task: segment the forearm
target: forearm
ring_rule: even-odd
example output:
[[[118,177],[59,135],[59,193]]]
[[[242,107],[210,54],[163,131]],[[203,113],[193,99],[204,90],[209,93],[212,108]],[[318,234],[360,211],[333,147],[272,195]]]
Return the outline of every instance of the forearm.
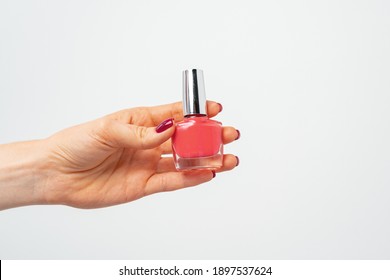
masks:
[[[44,145],[41,140],[22,142],[0,145],[0,210],[21,206],[39,204],[45,204],[44,187],[45,179],[45,172],[43,172],[44,161],[45,161],[43,153],[42,153]]]

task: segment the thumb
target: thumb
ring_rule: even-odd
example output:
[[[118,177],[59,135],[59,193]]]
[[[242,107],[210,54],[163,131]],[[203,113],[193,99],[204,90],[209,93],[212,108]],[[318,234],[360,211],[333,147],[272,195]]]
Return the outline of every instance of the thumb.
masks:
[[[174,127],[174,122],[172,118],[171,118],[164,121],[156,127],[146,127],[123,123],[119,121],[115,120],[110,122],[109,128],[104,132],[105,137],[108,143],[114,147],[120,147],[138,149],[148,149],[157,147],[169,139],[173,134],[175,130]]]

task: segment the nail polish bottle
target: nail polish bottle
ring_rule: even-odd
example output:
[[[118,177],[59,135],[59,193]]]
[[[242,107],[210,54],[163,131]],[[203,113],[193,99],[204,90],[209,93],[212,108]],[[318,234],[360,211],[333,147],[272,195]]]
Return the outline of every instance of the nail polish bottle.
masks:
[[[222,129],[222,123],[208,118],[207,111],[205,91],[203,75],[203,71],[198,69],[192,69],[183,71],[183,108],[184,120],[176,124],[175,132],[172,138],[172,148],[175,165],[177,170],[209,169],[212,170],[221,167],[223,158]]]

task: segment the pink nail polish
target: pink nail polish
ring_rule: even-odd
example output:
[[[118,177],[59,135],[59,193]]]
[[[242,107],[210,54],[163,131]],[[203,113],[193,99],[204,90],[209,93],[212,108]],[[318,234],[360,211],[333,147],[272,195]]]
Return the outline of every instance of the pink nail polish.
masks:
[[[222,131],[222,123],[208,118],[206,108],[206,100],[203,76],[203,71],[198,69],[192,69],[183,71],[183,106],[184,120],[176,124],[176,129],[172,139],[172,146],[175,165],[177,170],[209,169],[213,170],[222,166],[223,154]]]
[[[156,131],[157,133],[161,133],[169,128],[173,126],[173,118],[171,118],[166,120],[165,120],[156,127]]]

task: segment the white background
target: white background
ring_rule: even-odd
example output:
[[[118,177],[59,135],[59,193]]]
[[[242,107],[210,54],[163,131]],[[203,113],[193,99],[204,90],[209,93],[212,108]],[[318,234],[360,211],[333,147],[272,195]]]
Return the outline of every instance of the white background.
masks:
[[[218,120],[241,129],[242,139],[226,147],[226,151],[240,156],[240,166],[232,172],[220,174],[211,182],[195,188],[155,195],[124,205],[94,210],[82,210],[60,206],[36,206],[0,211],[0,259],[30,258],[35,259],[227,259],[390,259],[390,147],[390,5],[388,1],[73,1],[14,1],[2,0],[0,4],[0,143],[47,137],[58,130],[125,108],[174,102],[181,99],[181,71],[187,67],[204,69],[207,97],[222,103],[225,108]]]

